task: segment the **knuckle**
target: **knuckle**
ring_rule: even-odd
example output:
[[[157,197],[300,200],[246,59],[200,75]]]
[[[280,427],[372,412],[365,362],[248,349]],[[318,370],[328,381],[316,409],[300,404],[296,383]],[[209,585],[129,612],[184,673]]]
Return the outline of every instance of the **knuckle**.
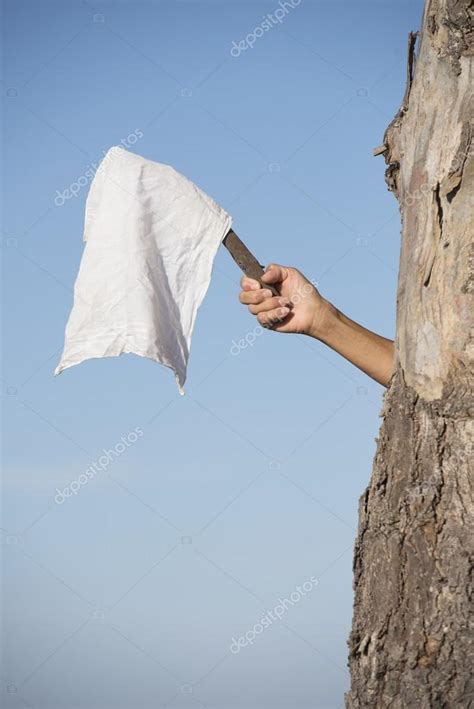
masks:
[[[267,312],[273,308],[273,306],[270,300],[266,298],[263,298],[259,304],[259,311],[263,312]]]

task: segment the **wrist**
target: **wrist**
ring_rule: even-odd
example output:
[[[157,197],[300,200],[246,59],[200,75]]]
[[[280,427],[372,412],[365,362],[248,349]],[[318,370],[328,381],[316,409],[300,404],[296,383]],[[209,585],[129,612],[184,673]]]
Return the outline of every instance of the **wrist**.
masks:
[[[339,311],[328,301],[321,299],[319,306],[315,311],[314,315],[307,334],[325,343],[330,337],[331,332],[337,324],[339,315]]]

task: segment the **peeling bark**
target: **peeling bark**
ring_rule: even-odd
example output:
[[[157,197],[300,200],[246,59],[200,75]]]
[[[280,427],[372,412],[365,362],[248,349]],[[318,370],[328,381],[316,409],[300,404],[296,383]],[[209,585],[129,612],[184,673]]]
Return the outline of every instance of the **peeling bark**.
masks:
[[[474,707],[472,599],[472,567],[474,531],[472,480],[474,322],[472,318],[472,295],[474,288],[474,1],[470,0],[427,0],[417,54],[414,34],[410,34],[406,92],[400,110],[387,128],[383,145],[374,152],[384,155],[387,164],[386,181],[398,200],[402,219],[402,239],[397,305],[396,369],[384,401],[383,418],[371,481],[360,501],[359,526],[354,559],[355,600],[353,626],[349,644],[352,685],[345,704],[350,709],[421,707],[425,709]]]

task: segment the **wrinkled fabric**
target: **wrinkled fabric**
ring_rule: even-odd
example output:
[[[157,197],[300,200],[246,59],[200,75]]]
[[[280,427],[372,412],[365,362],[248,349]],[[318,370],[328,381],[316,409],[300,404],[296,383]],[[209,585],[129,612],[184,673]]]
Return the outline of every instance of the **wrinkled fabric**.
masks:
[[[123,353],[131,353],[152,359],[174,370],[179,389],[183,393],[192,335],[197,311],[208,289],[215,253],[231,225],[231,217],[207,195],[172,167],[147,160],[120,147],[113,147],[106,154],[92,182],[86,205],[84,237],[85,247],[74,289],[74,302],[66,329],[64,350],[55,374],[91,358],[117,356]]]

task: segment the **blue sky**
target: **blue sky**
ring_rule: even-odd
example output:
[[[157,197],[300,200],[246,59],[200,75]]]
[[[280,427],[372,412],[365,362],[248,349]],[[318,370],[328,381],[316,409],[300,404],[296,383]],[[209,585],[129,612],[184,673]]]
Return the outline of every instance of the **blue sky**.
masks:
[[[255,335],[256,323],[237,301],[240,274],[224,249],[219,250],[209,291],[197,317],[185,397],[179,397],[171,371],[134,356],[88,362],[54,378],[81,256],[86,183],[60,206],[56,197],[86,176],[108,148],[140,131],[132,151],[178,168],[233,214],[235,228],[263,263],[274,261],[298,267],[346,314],[385,336],[394,337],[400,225],[397,204],[384,185],[384,160],[371,155],[403,98],[407,32],[419,28],[421,2],[303,0],[276,23],[267,19],[280,7],[277,2],[170,0],[147,2],[37,2],[22,0],[4,3],[3,108],[3,194],[5,209],[2,231],[4,330],[3,376],[4,442],[2,526],[4,648],[2,677],[5,706],[45,709],[194,709],[341,708],[347,687],[346,644],[352,612],[351,559],[359,499],[370,476],[383,389],[314,340],[266,332]],[[260,633],[259,620],[292,594],[299,597]],[[95,465],[95,473],[60,505],[54,497]],[[313,577],[318,580],[307,594],[295,590]],[[252,638],[232,653],[232,639]]]

